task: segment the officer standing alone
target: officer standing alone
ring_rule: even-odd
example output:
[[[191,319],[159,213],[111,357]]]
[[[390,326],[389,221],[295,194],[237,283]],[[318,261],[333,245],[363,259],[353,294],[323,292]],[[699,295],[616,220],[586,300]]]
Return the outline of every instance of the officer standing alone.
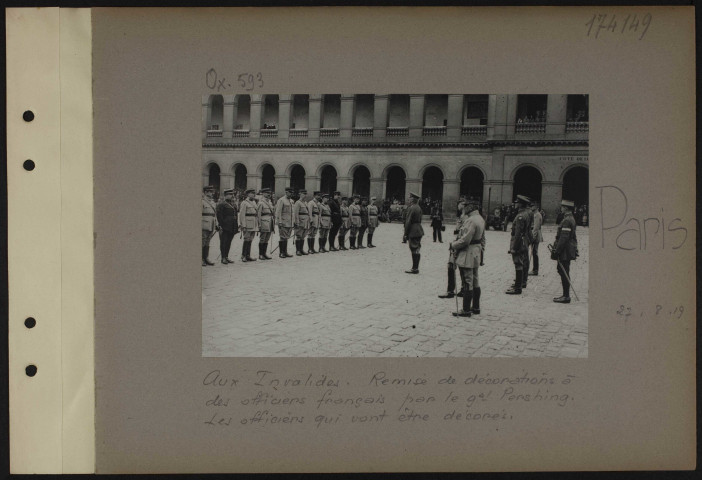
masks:
[[[411,192],[409,196],[409,205],[406,212],[404,235],[403,242],[408,241],[413,263],[411,269],[404,272],[411,274],[418,274],[420,260],[421,242],[424,232],[421,223],[422,215],[422,211],[418,203],[420,197],[415,193]]]
[[[552,299],[556,303],[570,303],[570,262],[578,257],[577,249],[576,224],[573,214],[574,202],[567,200],[562,200],[561,205],[561,211],[563,218],[558,228],[556,237],[555,246],[552,250],[552,259],[558,262],[557,270],[561,278],[563,296]]]

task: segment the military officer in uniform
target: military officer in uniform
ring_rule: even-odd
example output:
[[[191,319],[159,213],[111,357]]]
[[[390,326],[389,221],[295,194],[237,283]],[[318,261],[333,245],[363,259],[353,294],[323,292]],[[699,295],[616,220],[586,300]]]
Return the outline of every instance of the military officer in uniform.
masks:
[[[211,239],[215,232],[220,228],[216,216],[216,207],[214,203],[214,187],[210,185],[203,188],[202,207],[202,266],[215,265],[208,260],[209,250],[209,244]]]
[[[287,253],[287,246],[288,240],[291,236],[293,225],[293,204],[291,198],[293,190],[292,188],[285,188],[285,195],[283,196],[277,201],[275,211],[275,222],[277,225],[280,238],[279,245],[279,258],[288,258],[293,256]]]
[[[353,203],[349,206],[350,224],[351,222],[350,233],[350,249],[357,249],[356,244],[356,238],[359,230],[362,225],[361,216],[361,207],[359,203],[360,199],[360,195],[353,195]]]
[[[340,202],[341,194],[339,191],[335,191],[332,198],[329,200],[328,204],[331,211],[331,227],[329,233],[329,251],[337,251],[335,245],[336,237],[340,229],[342,222],[340,207]]]
[[[295,226],[295,235],[296,255],[299,256],[308,255],[304,251],[304,241],[310,226],[310,220],[308,204],[303,200],[306,195],[306,190],[300,190],[298,199],[293,206],[293,222]]]
[[[242,253],[241,258],[242,262],[250,262],[257,260],[251,257],[251,246],[254,238],[259,229],[257,214],[258,207],[254,199],[255,193],[255,189],[249,189],[245,191],[246,197],[240,204],[239,213],[239,223],[243,236],[244,241],[242,247]]]
[[[328,204],[329,200],[329,194],[321,194],[322,201],[320,205],[319,228],[319,253],[327,253],[326,247],[327,239],[332,224],[332,220],[331,210]]]
[[[422,211],[418,203],[420,197],[416,193],[410,192],[409,199],[409,205],[406,212],[404,235],[403,241],[409,241],[409,247],[411,252],[413,264],[411,269],[405,272],[411,274],[419,274],[419,268],[421,244],[421,239],[424,233],[421,223],[422,215]]]
[[[456,281],[455,277],[456,263],[456,253],[449,243],[448,275],[448,279],[447,290],[445,294],[438,295],[439,298],[447,299],[456,296]],[[458,240],[460,237],[461,226],[466,217],[463,213],[465,202],[462,198],[458,204],[458,210],[459,214],[456,220],[456,226],[454,230],[454,234],[455,236],[454,241]],[[463,296],[463,290],[461,289],[458,293],[459,298]]]
[[[480,314],[480,297],[481,293],[478,273],[480,262],[480,256],[485,244],[485,221],[478,211],[479,203],[474,200],[466,200],[464,207],[464,216],[459,233],[459,238],[451,243],[451,248],[456,254],[455,263],[459,269],[463,287],[463,306],[462,310],[452,315],[461,317],[470,317],[471,313]]]
[[[358,233],[357,242],[357,248],[367,248],[363,246],[363,238],[366,231],[368,227],[368,208],[367,210],[368,201],[366,197],[361,197],[361,226]]]
[[[543,223],[543,217],[539,210],[538,206],[535,201],[532,205],[533,220],[532,233],[531,256],[533,264],[533,269],[528,275],[538,276],[539,268],[539,260],[538,251],[539,245],[543,240],[541,228]]]
[[[527,219],[526,231],[525,238],[527,243],[527,247],[523,254],[523,265],[522,288],[526,288],[527,286],[528,274],[530,262],[530,253],[533,242],[533,228],[534,214],[531,208],[533,201],[527,197],[528,201],[525,212]]]
[[[315,239],[320,226],[320,215],[321,211],[320,207],[321,201],[321,192],[315,191],[313,194],[313,198],[307,203],[310,217],[310,225],[307,231],[308,254],[313,254],[318,253],[315,249]]]
[[[528,216],[526,212],[526,206],[529,201],[528,198],[518,194],[514,203],[518,205],[518,210],[513,221],[512,228],[509,252],[512,256],[515,267],[515,284],[505,293],[509,294],[522,294],[523,278],[527,272],[524,262],[524,252],[528,247],[527,234]]]
[[[576,224],[573,214],[574,201],[562,200],[560,209],[563,216],[562,220],[558,228],[555,242],[555,246],[552,250],[551,259],[558,261],[558,265],[557,269],[561,278],[563,295],[552,300],[557,303],[570,303],[570,262],[578,257],[577,247]]]
[[[259,260],[269,260],[273,257],[267,256],[266,252],[271,235],[275,232],[274,219],[274,208],[271,202],[271,192],[269,188],[265,188],[260,191],[261,197],[257,206],[257,219],[260,231],[259,236]]]
[[[377,197],[371,197],[371,202],[367,209],[367,219],[368,227],[367,246],[370,248],[375,248],[375,246],[372,242],[375,229],[379,226],[378,216],[380,211],[375,203]]]
[[[348,204],[348,197],[341,197],[340,215],[342,220],[340,227],[338,236],[339,244],[339,250],[348,250],[345,246],[345,237],[346,233],[351,227],[351,222],[349,209]]]
[[[238,231],[238,208],[233,198],[234,190],[229,189],[224,191],[224,200],[218,203],[216,209],[216,218],[221,228],[220,233],[220,246],[221,264],[235,263],[227,257],[228,256],[233,238]]]

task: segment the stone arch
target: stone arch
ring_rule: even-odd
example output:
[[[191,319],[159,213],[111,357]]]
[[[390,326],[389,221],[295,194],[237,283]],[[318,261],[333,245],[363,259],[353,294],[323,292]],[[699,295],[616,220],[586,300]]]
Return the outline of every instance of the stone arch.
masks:
[[[421,194],[422,200],[429,198],[432,202],[437,200],[441,201],[443,198],[443,181],[446,177],[440,167],[432,165],[423,167],[420,178],[422,181],[422,185]]]
[[[460,170],[459,180],[460,182],[459,191],[460,195],[464,195],[470,198],[476,198],[482,200],[483,196],[484,184],[486,178],[483,170],[475,165],[468,165]],[[478,175],[469,177],[468,175],[472,169]]]
[[[231,173],[233,177],[235,189],[241,191],[247,189],[248,177],[248,170],[245,164],[240,162],[232,164]]]
[[[576,165],[568,167],[562,176],[562,189],[561,198],[573,201],[577,207],[589,204],[589,170],[587,166],[583,165]]]
[[[403,170],[406,179],[409,176],[407,171],[404,166],[398,163],[390,163],[385,166],[382,172],[381,177],[383,180],[387,180],[387,176],[390,170],[394,167],[398,167]]]
[[[262,162],[258,167],[256,171],[261,177],[261,184],[262,188],[270,188],[271,190],[275,190],[275,167],[267,162]]]
[[[542,172],[535,166],[527,164],[522,164],[519,168],[515,170],[513,178],[513,201],[517,195],[524,195],[541,205],[542,188],[544,177]]]
[[[337,186],[338,172],[335,166],[331,164],[327,163],[322,166],[318,171],[317,175],[320,179],[320,191],[331,194],[337,190]]]
[[[421,179],[424,175],[427,169],[434,167],[438,169],[441,173],[444,179],[448,178],[446,173],[444,170],[439,164],[435,163],[427,163],[422,166],[419,171],[417,177]]]
[[[469,163],[461,166],[461,167],[457,173],[457,178],[460,182],[460,180],[465,170],[469,168],[476,168],[482,173],[484,182],[487,178],[487,174],[484,168],[477,164]]]
[[[515,167],[514,167],[510,173],[509,178],[512,181],[514,181],[514,178],[517,172],[518,171],[523,167],[532,167],[539,171],[541,175],[542,180],[543,182],[546,178],[545,171],[544,173],[543,169],[534,163],[526,162],[528,163],[521,163]]]
[[[573,163],[575,164],[568,165],[561,173],[559,177],[559,182],[561,182],[562,183],[565,178],[566,174],[571,170],[575,168],[581,167],[587,169],[589,174],[589,167],[587,164],[583,163]]]
[[[352,180],[352,193],[361,195],[362,196],[370,196],[370,181],[372,174],[369,168],[364,165],[360,164],[355,167],[351,176]]]

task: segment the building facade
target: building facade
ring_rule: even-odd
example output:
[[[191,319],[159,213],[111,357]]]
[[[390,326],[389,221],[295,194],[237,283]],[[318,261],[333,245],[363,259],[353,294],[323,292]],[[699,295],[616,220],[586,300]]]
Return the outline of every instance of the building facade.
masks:
[[[589,112],[587,95],[449,95],[401,94],[267,95],[211,95],[202,97],[202,184],[213,184],[220,191],[227,188],[272,188],[279,196],[287,186],[327,192],[338,190],[347,195],[356,193],[381,199],[405,199],[410,191],[432,200],[441,200],[445,206],[445,215],[450,216],[460,195],[480,198],[485,212],[512,201],[518,193],[537,200],[551,218],[563,197],[573,200],[579,205],[588,203]]]

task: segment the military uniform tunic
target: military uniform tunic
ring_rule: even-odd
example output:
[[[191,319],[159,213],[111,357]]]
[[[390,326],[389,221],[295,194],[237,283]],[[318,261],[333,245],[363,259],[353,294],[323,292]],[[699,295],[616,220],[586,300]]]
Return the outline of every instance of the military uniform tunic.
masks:
[[[258,206],[254,200],[245,199],[241,202],[239,212],[239,224],[244,236],[244,241],[252,241],[256,233],[259,229],[257,211],[258,213]]]
[[[342,205],[340,208],[341,224],[339,233],[343,237],[348,230],[350,229],[351,225],[351,219],[348,205],[347,207]]]
[[[522,270],[523,267],[529,267],[524,265],[524,253],[528,246],[526,239],[526,234],[528,222],[528,216],[526,213],[526,209],[522,208],[517,213],[514,219],[512,226],[510,245],[510,251],[512,255],[514,264],[517,270]]]
[[[485,244],[485,221],[476,209],[467,215],[462,222],[459,232],[457,241],[452,242],[451,246],[456,253],[455,263],[460,269],[468,271],[462,273],[462,277],[469,291],[479,287],[478,278],[478,272],[481,254]]]
[[[202,201],[202,247],[209,247],[210,240],[218,226],[218,222],[216,216],[216,208],[213,202],[208,199],[207,197],[203,196]]]
[[[361,205],[353,203],[348,207],[350,218],[350,237],[356,237],[359,229],[362,225],[361,214]]]
[[[308,202],[308,206],[310,217],[310,225],[307,234],[308,238],[314,239],[320,226],[320,212],[319,203],[314,199]]]
[[[423,237],[424,233],[423,229],[421,225],[422,213],[421,207],[417,204],[413,204],[406,209],[405,222],[405,236],[409,241],[409,247],[413,252],[418,254],[421,247],[421,238]]]
[[[220,251],[222,258],[226,259],[228,256],[231,244],[235,234],[238,232],[238,213],[236,204],[232,201],[231,203],[225,200],[217,204],[216,211],[216,217],[221,228],[220,233]]]
[[[368,231],[369,235],[373,234],[376,227],[378,227],[379,223],[378,217],[379,211],[378,207],[374,204],[372,204],[367,207],[368,223]]]
[[[577,257],[576,223],[571,211],[565,213],[557,231],[555,246],[553,250],[552,257],[558,261],[557,271],[561,277],[563,292],[563,297],[569,297],[570,283],[568,279],[570,276],[570,262]]]
[[[277,201],[275,211],[275,221],[279,228],[280,239],[285,240],[289,239],[291,235],[293,224],[293,204],[291,199],[286,196],[283,196]]]
[[[297,240],[304,240],[305,237],[310,227],[310,220],[308,204],[301,199],[298,199],[293,206],[293,219],[295,227],[295,235]]]
[[[332,225],[332,216],[330,207],[326,204],[321,203],[323,204],[319,204],[320,211],[319,222],[319,239],[326,239],[328,235],[330,229]]]
[[[270,200],[264,197],[259,202],[257,208],[257,217],[260,233],[259,243],[263,244],[269,242],[271,234],[275,229],[274,224],[274,208]]]

